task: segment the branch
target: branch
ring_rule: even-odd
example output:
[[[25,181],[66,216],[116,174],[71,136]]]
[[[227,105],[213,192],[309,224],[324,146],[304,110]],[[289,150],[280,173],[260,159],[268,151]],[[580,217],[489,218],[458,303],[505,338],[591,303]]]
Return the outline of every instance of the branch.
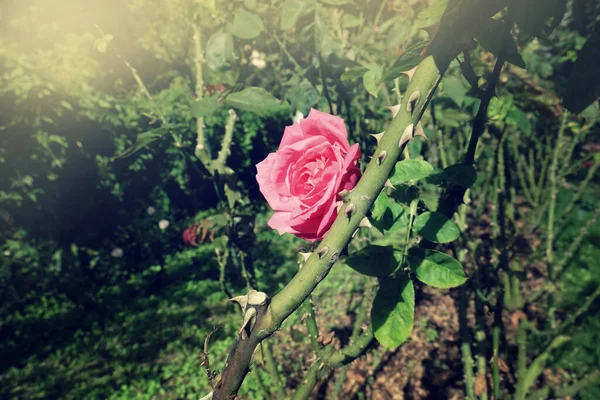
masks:
[[[485,21],[485,17],[493,15],[506,5],[506,0],[471,0],[461,3],[460,7],[454,7],[442,21],[439,34],[430,45],[427,56],[421,61],[408,85],[407,92],[410,101],[403,106],[378,144],[376,151],[356,187],[346,196],[336,219],[326,236],[293,279],[271,301],[256,309],[252,326],[246,336],[238,335],[232,347],[219,384],[215,388],[214,396],[216,400],[229,400],[234,398],[248,371],[252,354],[259,343],[274,332],[288,316],[302,304],[322,279],[324,279],[351,239],[355,231],[370,209],[373,202],[384,186],[407,142],[414,137],[415,130],[443,74],[460,49],[461,40],[466,34],[465,29],[474,29]],[[327,365],[335,365],[353,354],[334,354]],[[372,333],[370,329],[354,346],[367,340],[372,340]],[[344,352],[351,352],[357,348],[350,346]],[[463,3],[469,4],[463,7]]]

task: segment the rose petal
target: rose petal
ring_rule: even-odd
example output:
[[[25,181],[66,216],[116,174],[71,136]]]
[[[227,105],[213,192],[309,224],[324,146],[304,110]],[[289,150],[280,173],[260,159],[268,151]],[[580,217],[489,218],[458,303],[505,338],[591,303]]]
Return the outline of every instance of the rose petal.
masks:
[[[322,112],[314,109],[311,109],[307,118],[306,118],[299,123],[302,129],[302,132],[305,137],[314,136],[319,136],[323,137],[332,144],[337,143],[342,146],[343,149],[347,150],[349,146],[347,138],[347,132],[346,127],[342,118],[328,114]]]

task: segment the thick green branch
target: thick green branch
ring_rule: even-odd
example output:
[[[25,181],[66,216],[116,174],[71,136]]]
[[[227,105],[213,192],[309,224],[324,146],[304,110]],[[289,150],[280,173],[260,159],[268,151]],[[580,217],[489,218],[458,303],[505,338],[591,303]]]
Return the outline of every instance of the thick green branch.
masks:
[[[259,343],[274,332],[288,316],[302,304],[322,279],[324,279],[351,239],[360,222],[369,211],[373,202],[383,187],[398,159],[406,145],[401,139],[411,137],[433,94],[441,77],[462,46],[462,39],[470,36],[465,30],[475,28],[506,5],[506,0],[493,0],[489,1],[471,0],[460,3],[460,7],[453,8],[443,20],[438,34],[429,48],[427,57],[420,63],[408,85],[406,98],[412,99],[406,104],[402,104],[399,112],[380,141],[375,153],[356,187],[346,196],[337,218],[326,236],[303,267],[285,288],[273,298],[266,312],[256,318],[256,324],[247,338],[238,340],[232,349],[219,386],[215,390],[214,397],[218,400],[230,399],[235,396],[248,370],[252,352]]]

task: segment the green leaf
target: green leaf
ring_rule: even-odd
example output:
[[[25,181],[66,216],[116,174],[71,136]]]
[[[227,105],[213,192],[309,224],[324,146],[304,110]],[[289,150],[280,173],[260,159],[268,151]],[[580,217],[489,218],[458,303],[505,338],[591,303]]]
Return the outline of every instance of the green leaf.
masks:
[[[193,103],[191,108],[193,117],[204,117],[208,116],[212,114],[220,107],[220,103],[217,101],[220,95],[218,92],[209,97],[206,97],[200,100]]]
[[[146,132],[141,133],[137,135],[135,143],[130,147],[119,153],[114,156],[113,159],[120,158],[125,158],[131,155],[147,146],[156,140],[161,138],[169,132],[170,128],[166,126],[163,126]]]
[[[249,12],[243,9],[239,9],[235,12],[233,24],[228,25],[228,31],[235,36],[241,39],[253,39],[259,36],[265,29],[262,19],[258,15]]]
[[[376,219],[378,220],[382,218],[387,208],[388,202],[388,197],[384,190],[382,190],[379,195],[374,202],[371,211],[372,218]]]
[[[382,68],[376,64],[372,63],[368,65],[368,71],[364,74],[363,79],[363,84],[365,88],[372,96],[377,97],[377,94],[380,88],[380,83],[382,76]]]
[[[94,45],[97,51],[101,53],[105,53],[107,50],[108,46],[113,39],[113,35],[111,34],[106,34],[101,38],[96,40]]]
[[[369,69],[364,67],[353,67],[346,71],[342,74],[340,79],[343,81],[353,81],[364,76],[367,71],[369,71]]]
[[[354,15],[350,14],[344,14],[342,18],[342,28],[347,29],[361,26],[362,22],[362,19]]]
[[[390,178],[391,183],[395,186],[409,181],[416,181],[425,178],[434,172],[433,166],[424,160],[403,160],[396,164],[393,174]]]
[[[456,164],[446,168],[442,172],[431,175],[427,178],[428,183],[447,186],[449,184],[453,184],[469,188],[473,186],[477,179],[477,174],[475,168],[469,164]]]
[[[397,347],[409,338],[413,328],[414,318],[414,289],[412,281],[406,276],[382,279],[379,289],[373,303],[371,314],[371,322],[375,337],[382,345],[389,349],[392,349]]]
[[[282,5],[280,15],[280,30],[288,30],[294,28],[301,17],[305,15],[309,12],[314,8],[314,3],[310,1],[286,0]]]
[[[448,0],[439,0],[419,13],[418,18],[421,19],[427,19],[432,18],[437,19],[441,18],[448,4]]]
[[[523,59],[519,53],[513,38],[512,37],[504,22],[490,18],[487,23],[479,29],[477,31],[475,36],[478,43],[487,50],[497,56],[503,48],[506,61],[522,68],[527,67]]]
[[[287,98],[291,103],[294,108],[298,111],[302,112],[304,115],[308,115],[311,107],[316,104],[319,98],[319,94],[312,84],[305,78],[300,84],[295,85],[289,90],[287,94]]]
[[[389,246],[370,245],[352,254],[347,258],[345,263],[350,267],[360,273],[365,275],[374,277],[381,276],[387,276],[394,272],[398,265],[398,264],[394,255],[393,247]]]
[[[398,202],[408,205],[415,199],[419,198],[420,194],[419,189],[413,185],[400,184],[395,186],[396,189],[391,192],[391,197]]]
[[[462,106],[466,96],[469,89],[464,83],[464,79],[455,76],[449,75],[443,79],[442,84],[443,93],[446,95],[455,103],[460,107]]]
[[[206,44],[206,61],[207,65],[211,70],[216,71],[224,67],[234,58],[233,39],[231,33],[227,32],[219,32],[212,35],[208,40]]]
[[[570,111],[577,114],[580,113],[596,100],[600,95],[600,76],[598,73],[598,67],[600,64],[600,20],[595,25],[593,32],[581,50],[570,75],[564,99],[564,106]]]
[[[532,132],[531,123],[526,113],[522,110],[513,104],[513,105],[509,111],[508,117],[510,117],[515,123],[523,133],[529,136]]]
[[[402,72],[409,71],[420,63],[423,58],[421,55],[422,51],[429,45],[430,41],[421,41],[409,47],[394,63],[385,73],[383,79],[386,82],[397,78]]]
[[[238,109],[255,113],[262,116],[267,115],[271,112],[281,107],[282,103],[263,88],[259,87],[248,87],[241,91],[232,93],[226,97],[225,102],[230,106]]]
[[[379,199],[385,198],[386,205],[382,215],[378,209],[376,214],[372,216],[372,221],[373,226],[383,233],[394,231],[407,226],[407,222],[403,220],[402,216],[403,216],[405,212],[402,205],[388,198],[386,194],[383,191],[378,198]],[[383,199],[378,201],[383,202]]]
[[[437,243],[447,243],[456,240],[460,234],[458,227],[449,219],[444,215],[438,212],[424,212],[415,218],[413,228],[415,232],[427,240]]]
[[[439,288],[451,288],[459,286],[466,282],[467,278],[459,261],[443,253],[437,251],[425,249],[414,248],[409,251],[407,259],[411,269],[419,280],[428,285]]]

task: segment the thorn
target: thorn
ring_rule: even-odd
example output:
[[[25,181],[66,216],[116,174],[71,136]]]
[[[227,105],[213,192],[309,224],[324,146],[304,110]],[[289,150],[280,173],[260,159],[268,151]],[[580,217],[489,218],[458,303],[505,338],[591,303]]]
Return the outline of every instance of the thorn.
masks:
[[[401,147],[407,142],[410,140],[413,140],[413,136],[414,124],[410,123],[405,129],[402,135],[399,143],[399,147]]]
[[[428,139],[426,135],[422,126],[421,122],[418,122],[416,126],[413,133],[413,137],[418,136],[420,136],[426,139]]]
[[[329,249],[327,248],[329,247],[325,246],[317,252],[319,259],[323,259],[327,254]]]
[[[392,116],[394,119],[400,110],[402,105],[398,104],[397,105],[389,107],[385,107],[387,108],[392,112]]]
[[[338,201],[337,203],[336,201],[337,211],[339,212],[343,204],[343,201]]]
[[[303,252],[299,252],[299,253],[303,258],[303,259],[305,263],[312,254],[312,252],[305,253]]]
[[[414,91],[410,96],[407,105],[407,111],[412,115],[414,111],[415,107],[418,102],[420,98],[420,91]]]
[[[417,69],[418,65],[413,68],[409,70],[405,71],[402,71],[401,74],[404,74],[408,76],[409,80],[409,82],[411,81]]]
[[[334,252],[330,258],[330,261],[333,263],[337,262],[337,261],[339,258],[339,252]]]
[[[369,135],[375,138],[377,142],[378,145],[385,132],[380,132],[382,133],[374,134]]]
[[[387,179],[384,185],[384,187],[387,187],[392,189],[395,190],[396,188],[394,187],[389,179]]]
[[[253,325],[251,321],[255,318],[257,312],[255,308],[250,308],[244,315],[242,325],[239,331],[238,330],[238,335],[239,335],[243,332],[246,327],[246,326],[250,324],[250,330],[252,329],[252,325]]]
[[[230,299],[228,300],[230,301],[237,302],[241,307],[243,312],[245,312],[248,302],[248,296],[237,296]]]
[[[387,153],[385,150],[382,150],[377,157],[377,165],[381,165],[384,160],[386,159]]]
[[[347,218],[351,218],[354,213],[356,212],[357,208],[355,204],[351,203],[347,205],[345,209],[344,214]]]
[[[364,217],[361,221],[359,225],[359,227],[370,228],[372,228],[372,225],[367,217]]]
[[[264,365],[263,357],[262,352],[262,346],[259,344],[255,349],[251,357],[251,364],[254,364],[259,363],[260,365]]]
[[[248,304],[250,305],[257,306],[261,306],[265,304],[266,304],[268,297],[266,293],[262,292],[255,291],[251,291],[248,295]]]
[[[344,199],[349,195],[350,191],[345,189],[341,191],[337,194],[343,199]]]

